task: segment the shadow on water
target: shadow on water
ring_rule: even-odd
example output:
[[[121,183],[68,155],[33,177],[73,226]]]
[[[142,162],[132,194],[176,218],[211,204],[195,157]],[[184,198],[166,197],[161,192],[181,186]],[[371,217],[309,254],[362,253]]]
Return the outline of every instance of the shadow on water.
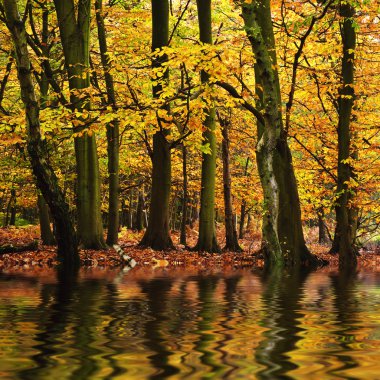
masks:
[[[172,276],[157,272],[152,275],[139,277],[127,275],[121,279],[90,273],[59,270],[55,281],[22,277],[0,276],[3,304],[0,310],[0,328],[5,338],[0,346],[0,367],[0,376],[10,374],[10,378],[33,379],[128,379],[232,379],[236,378],[263,379],[290,379],[310,376],[314,378],[377,379],[379,328],[377,306],[380,302],[379,279],[374,276],[360,277],[360,284],[356,273],[313,273],[302,271],[245,272]],[[358,368],[366,370],[366,377],[358,374]],[[16,291],[6,294],[13,286]]]
[[[40,316],[38,329],[40,332],[36,334],[36,340],[38,344],[33,348],[38,351],[31,359],[36,363],[32,368],[19,372],[18,377],[22,379],[50,379],[58,375],[67,378],[79,380],[84,379],[89,379],[101,369],[99,364],[102,360],[108,361],[109,367],[113,368],[113,374],[123,372],[112,361],[112,355],[104,355],[101,359],[96,357],[102,352],[97,348],[97,335],[96,330],[99,325],[101,307],[99,303],[104,303],[103,308],[109,313],[113,308],[113,300],[112,289],[106,287],[104,281],[94,280],[78,281],[78,270],[59,268],[57,272],[57,280],[54,284],[43,284],[41,290],[41,302],[37,308]],[[103,294],[106,289],[109,290],[107,296]]]
[[[298,334],[303,330],[299,326],[298,319],[303,315],[298,311],[302,308],[300,304],[303,296],[305,282],[311,272],[306,270],[300,271],[292,271],[283,269],[275,269],[270,272],[263,271],[261,278],[264,287],[262,298],[265,306],[263,318],[260,323],[269,329],[264,334],[265,338],[260,344],[256,351],[255,358],[257,362],[265,367],[265,368],[257,373],[257,378],[269,380],[280,379],[293,379],[289,372],[299,367],[291,360],[289,354],[296,349],[296,344],[302,337]]]
[[[338,344],[338,349],[331,353],[336,357],[341,364],[339,368],[327,372],[344,379],[355,380],[359,378],[343,374],[344,372],[358,367],[359,363],[349,354],[353,352],[352,346],[355,342],[355,336],[356,326],[359,320],[358,313],[360,309],[360,303],[358,299],[356,290],[358,282],[356,271],[340,271],[339,274],[331,275],[332,286],[334,293],[334,303],[337,326],[335,333]]]
[[[173,280],[169,278],[160,278],[147,281],[139,281],[140,288],[147,296],[150,314],[145,322],[143,320],[145,337],[145,344],[148,349],[153,352],[149,357],[153,368],[157,370],[156,374],[151,375],[149,379],[162,379],[176,374],[180,371],[178,368],[169,364],[169,358],[172,353],[168,348],[168,343],[163,333],[163,325],[168,318],[171,311],[168,308],[168,294],[170,291],[172,286]]]
[[[17,376],[22,379],[30,379],[43,378],[48,375],[50,369],[54,368],[58,363],[57,357],[64,352],[60,348],[62,343],[66,328],[68,326],[73,305],[73,297],[77,284],[77,278],[78,272],[74,270],[68,272],[62,269],[57,272],[57,283],[49,284],[43,284],[40,292],[41,302],[37,307],[40,317],[38,323],[40,332],[35,336],[38,343],[34,348],[39,352],[31,358],[35,363],[35,367],[22,371]]]

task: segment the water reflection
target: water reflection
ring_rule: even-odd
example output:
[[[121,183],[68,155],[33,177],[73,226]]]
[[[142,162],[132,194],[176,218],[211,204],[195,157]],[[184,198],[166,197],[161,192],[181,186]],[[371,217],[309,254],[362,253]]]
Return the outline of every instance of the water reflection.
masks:
[[[291,360],[290,354],[296,349],[296,344],[301,338],[300,332],[302,331],[298,321],[302,316],[300,312],[300,305],[303,295],[305,282],[309,273],[308,271],[292,272],[277,269],[269,273],[263,272],[262,279],[264,287],[262,295],[265,306],[264,318],[260,322],[269,329],[264,334],[266,339],[262,341],[255,355],[257,362],[266,367],[258,373],[258,378],[263,379],[291,379],[292,377],[285,374],[297,368],[297,364]]]
[[[235,378],[254,379],[378,379],[380,350],[380,278],[375,274],[337,273],[319,272],[312,273],[279,271],[268,273],[242,271],[214,274],[193,274],[144,270],[128,272],[123,278],[113,277],[108,274],[60,272],[55,276],[36,277],[0,275],[0,378],[41,379],[165,379]]]

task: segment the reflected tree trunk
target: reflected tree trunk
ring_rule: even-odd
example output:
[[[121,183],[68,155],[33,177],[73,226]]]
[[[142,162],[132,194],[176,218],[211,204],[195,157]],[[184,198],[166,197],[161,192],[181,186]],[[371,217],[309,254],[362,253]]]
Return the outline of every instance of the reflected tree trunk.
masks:
[[[296,270],[292,271],[287,271],[277,267],[270,272],[266,271],[263,273],[262,280],[265,288],[262,296],[265,306],[266,314],[261,324],[270,329],[264,333],[266,338],[260,344],[256,352],[256,359],[258,363],[266,367],[266,368],[257,374],[258,379],[293,379],[289,372],[298,368],[297,364],[294,364],[289,356],[290,352],[296,349],[297,342],[301,339],[299,333],[303,330],[299,325],[299,319],[303,316],[300,312],[300,305],[303,295],[303,286],[308,276],[309,272]]]

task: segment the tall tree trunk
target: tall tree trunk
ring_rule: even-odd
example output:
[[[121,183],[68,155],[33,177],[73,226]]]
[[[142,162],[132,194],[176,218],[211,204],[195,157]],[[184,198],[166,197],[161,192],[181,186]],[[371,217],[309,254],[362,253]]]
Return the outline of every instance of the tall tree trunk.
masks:
[[[27,147],[33,172],[37,180],[37,184],[50,208],[56,228],[56,236],[58,247],[58,257],[66,267],[74,267],[79,265],[79,257],[77,249],[77,241],[73,225],[70,217],[68,204],[65,201],[63,193],[58,184],[58,180],[52,168],[48,163],[46,153],[46,147],[41,139],[39,115],[39,106],[34,91],[34,86],[31,74],[31,66],[27,48],[27,43],[25,27],[23,21],[20,17],[15,0],[3,0],[7,24],[12,36],[15,48],[18,74],[21,90],[21,97],[26,109],[27,133]]]
[[[266,264],[280,266],[285,265],[298,266],[318,263],[316,257],[310,254],[306,246],[302,229],[300,205],[296,181],[292,164],[291,154],[287,141],[287,134],[284,129],[282,120],[280,86],[277,68],[274,33],[271,17],[270,0],[264,0],[260,2],[255,1],[250,4],[246,3],[242,4],[242,11],[246,32],[256,59],[255,68],[256,86],[259,98],[258,105],[262,109],[264,123],[258,121],[258,142],[256,147],[258,167],[264,194],[263,239],[262,246]]]
[[[244,236],[244,228],[246,212],[246,201],[244,198],[241,205],[240,214],[239,233],[239,237],[241,240]],[[248,173],[249,157],[247,157],[244,172],[244,176],[247,176]]]
[[[326,231],[326,227],[324,221],[324,210],[322,206],[317,213],[318,219],[318,233],[319,231],[318,242],[321,244],[326,243],[328,239],[327,238]]]
[[[40,226],[40,234],[43,245],[55,245],[56,241],[50,225],[49,208],[42,194],[38,193],[37,203]],[[49,11],[46,4],[42,4],[42,22],[41,45],[42,55],[48,59],[50,51],[48,46],[49,32]],[[49,81],[44,70],[41,74],[40,87],[40,108],[43,109],[48,106],[48,101]]]
[[[39,214],[40,229],[40,233],[42,242],[42,244],[47,245],[55,245],[56,243],[55,238],[52,232],[50,224],[49,209],[47,204],[45,201],[44,197],[40,194],[38,194],[38,198],[37,202]]]
[[[341,18],[340,25],[341,35],[343,48],[342,69],[342,85],[339,92],[338,107],[339,112],[338,131],[338,173],[336,218],[337,224],[336,231],[339,244],[339,265],[342,267],[351,267],[356,266],[357,261],[356,256],[356,252],[354,247],[353,232],[356,222],[354,209],[351,210],[352,190],[350,187],[350,181],[353,177],[353,169],[349,161],[351,154],[351,136],[350,127],[355,94],[354,91],[354,68],[356,43],[355,20],[355,11],[353,6],[348,2],[341,1],[339,8],[339,13]]]
[[[81,111],[92,108],[88,97],[82,98],[81,94],[90,86],[89,67],[89,50],[90,28],[91,0],[79,0],[76,5],[73,0],[54,0],[65,59],[65,65],[69,80],[71,109]],[[78,119],[79,125],[74,128],[74,132],[84,132],[81,136],[75,137],[75,149],[77,169],[77,201],[78,223],[78,234],[80,241],[85,248],[100,249],[105,247],[101,214],[100,181],[96,139],[95,135],[85,132],[84,120]]]
[[[236,226],[234,219],[234,215],[233,211],[231,191],[231,182],[230,161],[229,136],[228,129],[230,121],[226,119],[220,118],[220,122],[222,127],[222,133],[223,137],[222,146],[223,175],[224,193],[225,222],[226,244],[224,250],[239,252],[243,251],[239,244],[237,235]]]
[[[138,231],[142,231],[143,227],[144,209],[144,203],[145,203],[143,191],[139,190],[138,193],[138,197],[136,215],[134,229],[136,229]]]
[[[215,222],[215,190],[216,168],[216,161],[215,108],[211,106],[206,111],[207,115],[204,124],[203,140],[209,144],[210,150],[210,154],[202,153],[201,194],[201,201],[199,221],[199,237],[195,249],[200,251],[213,252],[219,252],[220,250],[216,239]],[[212,44],[211,0],[197,0],[198,18],[199,23],[200,41],[206,44]],[[201,73],[201,82],[207,84],[209,80],[209,75],[203,71]]]
[[[174,247],[169,232],[169,206],[171,182],[171,157],[170,146],[166,138],[169,133],[169,130],[160,130],[154,134],[153,138],[152,161],[152,182],[150,208],[148,225],[140,246],[150,247],[156,250],[165,250]],[[152,51],[160,49],[168,44],[169,34],[169,5],[168,0],[152,0]],[[152,63],[153,68],[160,68],[167,59],[166,54],[159,57],[154,57]],[[161,90],[162,92],[162,84],[153,85],[153,97],[158,98]],[[167,69],[162,77],[168,81],[169,74]],[[162,123],[158,118],[157,122]]]
[[[117,244],[118,239],[119,221],[119,123],[117,119],[111,123],[107,124],[107,141],[108,163],[109,187],[108,227],[107,234],[107,238],[106,242],[110,245]],[[109,56],[107,53],[107,44],[105,28],[104,24],[102,0],[95,0],[95,4],[97,25],[99,45],[104,75],[106,84],[107,98],[107,103],[112,106],[115,111],[116,109],[116,104],[113,75],[110,73],[111,65]]]
[[[186,246],[186,229],[188,209],[188,187],[187,164],[187,149],[185,145],[186,144],[182,144],[182,158],[183,180],[183,188],[182,209],[182,213],[180,233],[180,244]]]

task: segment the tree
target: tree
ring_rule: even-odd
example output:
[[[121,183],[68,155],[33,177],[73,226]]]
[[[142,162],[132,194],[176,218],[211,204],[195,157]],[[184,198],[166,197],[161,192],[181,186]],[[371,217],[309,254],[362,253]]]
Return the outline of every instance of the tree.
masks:
[[[258,118],[258,141],[256,149],[258,167],[264,195],[263,236],[262,248],[268,265],[291,265],[298,266],[304,264],[317,263],[316,259],[309,251],[306,246],[302,228],[300,204],[296,180],[292,163],[292,157],[287,141],[287,133],[284,129],[281,108],[281,95],[276,53],[276,49],[271,16],[270,0],[242,3],[242,16],[244,20],[245,30],[251,45],[256,60],[255,67],[256,89],[259,100],[258,108],[262,110],[263,117]]]
[[[34,85],[32,80],[31,65],[27,48],[27,40],[25,28],[25,19],[20,17],[16,1],[14,0],[3,0],[4,10],[7,27],[11,33],[14,45],[17,65],[18,76],[21,89],[21,97],[25,107],[27,130],[27,148],[33,172],[37,180],[37,184],[50,208],[56,228],[56,236],[58,247],[58,257],[66,267],[75,267],[79,265],[79,257],[77,249],[77,241],[73,225],[70,218],[68,205],[65,201],[63,193],[58,184],[57,178],[52,168],[47,161],[46,147],[41,138],[39,114],[40,109],[36,97],[34,90]]]
[[[216,239],[215,226],[215,198],[216,164],[216,141],[215,130],[216,126],[215,119],[216,115],[214,106],[208,106],[204,123],[204,131],[202,135],[203,140],[209,147],[209,152],[202,154],[201,192],[200,205],[199,228],[199,237],[195,249],[200,251],[213,252],[219,252],[220,250]],[[211,0],[197,0],[198,18],[199,26],[200,42],[204,44],[212,44]],[[201,82],[206,86],[209,81],[209,74],[202,70],[201,75]]]
[[[159,126],[159,130],[153,135],[153,148],[151,149],[152,171],[152,182],[149,217],[148,225],[144,235],[139,245],[145,247],[150,247],[157,250],[163,250],[172,248],[173,244],[169,232],[169,205],[171,181],[171,148],[170,143],[166,140],[170,130],[162,128],[163,121],[157,113],[157,122]],[[156,52],[168,44],[169,34],[169,4],[167,0],[152,0],[152,51]],[[152,67],[160,69],[167,60],[167,55],[156,55],[152,61]],[[153,84],[153,97],[158,98],[163,87],[163,83]],[[162,78],[164,82],[168,81],[169,73],[167,69],[165,69]],[[169,110],[168,106],[164,104],[163,108],[166,112]]]
[[[90,18],[91,12],[91,0],[79,0],[77,5],[71,0],[54,0],[65,60],[65,65],[69,82],[71,109],[79,112],[91,109],[90,99],[85,92],[90,87],[89,67]],[[98,162],[96,138],[94,134],[87,130],[87,123],[93,123],[81,117],[74,124],[75,140],[75,149],[77,169],[77,202],[78,224],[78,235],[83,247],[98,249],[104,247],[103,229],[100,208],[100,176]]]
[[[107,234],[107,238],[106,242],[110,245],[117,244],[118,239],[119,221],[119,121],[115,120],[107,125],[107,141],[108,163],[109,187],[108,227]],[[106,85],[107,99],[106,103],[116,110],[116,102],[113,76],[110,72],[111,68],[110,58],[108,54],[107,41],[103,15],[103,4],[102,0],[95,0],[96,17],[98,34],[99,46]]]
[[[241,252],[242,250],[239,244],[238,239],[232,204],[231,185],[230,155],[230,146],[229,133],[228,129],[230,125],[230,121],[226,118],[218,117],[222,128],[223,139],[222,144],[223,175],[223,184],[224,202],[225,216],[226,244],[223,250],[228,250],[232,251]]]
[[[341,1],[339,5],[339,13],[341,18],[340,25],[343,52],[342,63],[342,83],[339,91],[338,108],[339,115],[338,128],[338,165],[337,186],[336,231],[338,238],[339,262],[340,266],[344,267],[355,266],[357,261],[354,245],[357,217],[355,208],[351,206],[351,201],[353,197],[352,181],[355,181],[355,174],[351,163],[352,155],[352,138],[350,128],[355,95],[354,86],[354,72],[356,40],[355,23],[355,9],[348,1]]]

